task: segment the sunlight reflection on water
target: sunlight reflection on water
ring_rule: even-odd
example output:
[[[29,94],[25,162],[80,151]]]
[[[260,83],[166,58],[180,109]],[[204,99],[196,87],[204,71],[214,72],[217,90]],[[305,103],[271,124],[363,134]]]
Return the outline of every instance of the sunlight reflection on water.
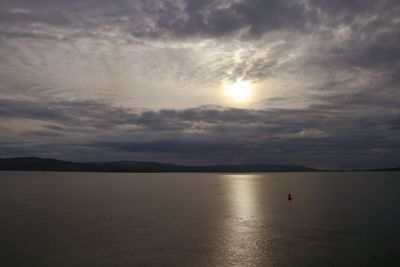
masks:
[[[259,228],[262,227],[262,216],[260,216],[261,204],[258,199],[257,184],[258,175],[252,174],[231,174],[222,176],[226,184],[226,201],[228,212],[223,224],[224,240],[221,250],[225,258],[232,263],[236,263],[263,262],[263,251],[260,250],[261,238]]]

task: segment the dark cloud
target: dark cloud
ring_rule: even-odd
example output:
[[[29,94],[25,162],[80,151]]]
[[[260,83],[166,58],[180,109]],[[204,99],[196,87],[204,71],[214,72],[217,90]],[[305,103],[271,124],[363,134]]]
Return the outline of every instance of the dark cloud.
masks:
[[[195,0],[175,1],[80,1],[76,0],[68,1],[49,1],[45,0],[31,1],[20,0],[22,1],[3,1],[0,5],[0,24],[20,25],[25,27],[35,23],[74,28],[93,31],[94,28],[105,26],[127,32],[140,37],[189,37],[200,36],[219,37],[232,34],[244,29],[249,36],[258,37],[268,32],[275,31],[301,31],[308,30],[312,31],[324,24],[333,25],[348,24],[357,29],[353,22],[363,16],[367,18],[378,15],[372,22],[367,23],[367,27],[381,28],[387,24],[388,18],[395,17],[399,9],[398,1],[353,1],[296,1],[292,0],[284,1],[275,0],[228,1]]]
[[[2,109],[1,116],[15,118],[29,118],[41,121],[44,130],[24,132],[21,136],[26,144],[23,148],[8,143],[1,146],[5,148],[24,151],[30,147],[29,136],[32,140],[31,145],[37,147],[37,138],[57,136],[60,141],[52,145],[45,141],[41,150],[53,153],[59,151],[61,142],[69,146],[68,151],[75,147],[74,159],[79,159],[79,151],[84,148],[114,155],[119,152],[130,153],[149,159],[152,152],[165,161],[186,161],[207,163],[231,163],[231,155],[235,155],[235,162],[284,162],[288,160],[294,163],[312,165],[324,164],[331,167],[366,167],[370,165],[394,164],[396,157],[400,156],[400,140],[394,128],[398,125],[399,112],[388,111],[366,114],[362,107],[368,107],[372,103],[360,101],[360,96],[355,96],[353,101],[347,99],[345,103],[339,98],[330,100],[329,104],[314,105],[306,109],[274,109],[256,110],[210,107],[193,108],[181,110],[168,110],[137,112],[120,108],[116,109],[105,104],[85,102],[69,102],[45,103],[45,109],[27,101],[16,104],[13,100],[2,100]],[[82,131],[86,127],[94,128],[89,132]],[[337,103],[341,103],[341,109],[337,109]],[[12,109],[12,113],[6,110],[6,106]],[[326,163],[327,158],[333,162]]]
[[[145,152],[150,151],[154,152],[171,153],[175,154],[180,153],[200,153],[207,154],[211,151],[219,151],[217,152],[226,151],[224,152],[235,151],[244,147],[238,145],[238,144],[226,142],[207,141],[177,140],[171,139],[169,140],[160,140],[149,142],[96,142],[92,144],[95,147],[101,147],[113,149],[121,151],[138,152]]]
[[[183,8],[180,12],[180,16],[163,16],[157,22],[155,30],[164,31],[171,33],[176,36],[187,37],[198,35],[203,36],[213,36],[218,37],[231,34],[245,28],[251,36],[260,36],[266,32],[271,31],[285,29],[293,29],[302,30],[307,28],[307,24],[315,19],[315,14],[306,10],[304,5],[297,1],[278,1],[274,0],[268,1],[260,1],[262,0],[235,2],[230,4],[222,5],[217,1],[186,1]]]
[[[298,30],[310,28],[333,20],[337,23],[351,23],[360,16],[380,15],[374,21],[380,21],[388,16],[394,16],[399,8],[398,2],[389,0],[381,1],[360,1],[356,0],[346,1],[294,1],[262,0],[240,1],[222,1],[200,0],[170,1],[80,1],[76,0],[68,1],[48,1],[44,0],[30,1],[20,0],[22,1],[4,1],[0,4],[1,18],[0,23],[26,24],[31,23],[42,23],[54,25],[72,25],[83,28],[87,26],[116,25],[125,29],[131,29],[133,33],[143,36],[147,34],[156,35],[164,32],[179,36],[205,35],[214,36],[219,36],[231,33],[241,29],[247,29],[251,35],[259,36],[268,31],[294,29]]]
[[[30,25],[34,23],[39,23],[56,26],[73,27],[88,29],[105,25],[118,28],[140,37],[173,36],[177,37],[210,36],[218,37],[231,34],[242,29],[247,29],[251,36],[259,36],[268,31],[291,28],[296,29],[306,29],[308,22],[313,21],[315,16],[297,1],[279,1],[275,0],[265,1],[260,0],[237,2],[227,2],[203,0],[197,1],[192,0],[180,2],[176,1],[87,1],[41,1],[4,1],[0,6],[1,17],[0,23],[15,25]]]
[[[241,33],[244,40],[252,41],[247,37],[258,38],[269,33],[279,32],[287,35],[281,37],[287,43],[269,53],[268,58],[264,56],[250,60],[246,64],[242,62],[233,75],[259,79],[274,75],[278,65],[278,59],[283,57],[301,41],[289,36],[300,32],[304,36],[314,36],[315,42],[325,42],[327,43],[313,52],[318,54],[307,60],[308,67],[313,64],[343,68],[352,66],[377,70],[396,77],[399,71],[400,45],[400,26],[398,20],[400,5],[397,1],[360,1],[356,0],[346,1],[298,1],[258,0],[233,2],[229,1],[194,0],[178,1],[51,1],[33,1],[3,1],[0,5],[0,25],[6,26],[0,33],[5,38],[35,38],[64,41],[70,37],[82,36],[104,38],[104,31],[119,32],[139,38],[161,38],[165,39],[188,38],[219,38],[229,36],[233,37]],[[344,28],[347,32],[342,40],[336,40]],[[52,30],[37,26],[42,24],[53,26]],[[280,68],[287,68],[286,64]],[[61,28],[57,34],[57,28]]]
[[[30,10],[25,9],[21,9],[15,8],[17,9],[11,9],[7,11],[3,10],[0,10],[0,23],[15,25],[24,25],[34,23],[40,23],[52,25],[57,26],[64,26],[71,25],[71,21],[61,13],[55,10],[43,10],[34,12]]]

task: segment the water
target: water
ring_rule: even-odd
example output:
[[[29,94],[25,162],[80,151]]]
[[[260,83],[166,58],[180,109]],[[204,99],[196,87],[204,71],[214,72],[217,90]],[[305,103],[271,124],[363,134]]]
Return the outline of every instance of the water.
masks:
[[[338,266],[400,266],[400,181],[398,173],[278,173],[254,174],[149,174],[0,172],[0,266]],[[293,201],[287,201],[288,193],[292,193]]]

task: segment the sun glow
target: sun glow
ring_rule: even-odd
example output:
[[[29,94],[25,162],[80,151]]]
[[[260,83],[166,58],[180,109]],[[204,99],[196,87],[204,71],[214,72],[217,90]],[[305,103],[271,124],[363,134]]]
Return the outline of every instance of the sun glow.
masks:
[[[225,86],[225,90],[228,96],[234,100],[238,102],[242,102],[246,100],[250,97],[252,89],[251,86],[250,82],[239,79],[234,82],[226,85]]]

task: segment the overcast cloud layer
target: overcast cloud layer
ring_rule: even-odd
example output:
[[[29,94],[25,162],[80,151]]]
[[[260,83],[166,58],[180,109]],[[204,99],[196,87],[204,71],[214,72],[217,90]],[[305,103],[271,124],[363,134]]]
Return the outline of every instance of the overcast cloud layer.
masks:
[[[286,1],[276,0],[231,1],[219,0],[153,1],[59,0],[2,0],[0,6],[0,157],[23,156],[38,156],[74,160],[135,160],[168,162],[189,164],[254,163],[300,164],[320,168],[368,168],[397,166],[400,162],[400,1],[380,1],[358,0],[335,1],[321,0]],[[224,93],[223,84],[240,78],[251,81],[254,93],[247,103],[233,103]]]

